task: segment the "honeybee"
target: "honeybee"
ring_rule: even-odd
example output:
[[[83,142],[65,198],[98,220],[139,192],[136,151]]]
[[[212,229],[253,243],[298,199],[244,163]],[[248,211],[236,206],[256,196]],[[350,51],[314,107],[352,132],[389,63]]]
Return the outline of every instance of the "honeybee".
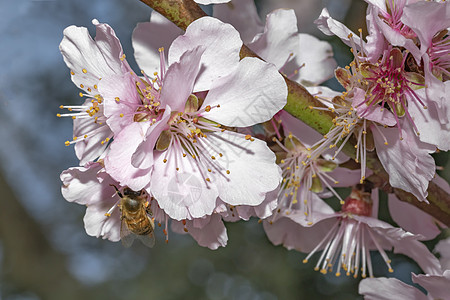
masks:
[[[137,192],[127,187],[124,188],[123,192],[122,194],[116,186],[112,185],[116,190],[121,199],[118,205],[121,212],[121,224],[120,235],[122,243],[125,247],[129,248],[137,237],[145,246],[153,247],[155,243],[154,228],[154,221],[150,216],[152,213],[149,206],[149,202],[147,200],[148,194],[143,190]]]

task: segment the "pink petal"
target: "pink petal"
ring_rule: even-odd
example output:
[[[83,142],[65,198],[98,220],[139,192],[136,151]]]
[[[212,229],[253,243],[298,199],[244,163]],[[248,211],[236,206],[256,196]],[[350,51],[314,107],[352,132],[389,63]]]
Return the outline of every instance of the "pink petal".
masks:
[[[116,196],[109,201],[99,202],[94,205],[91,205],[87,207],[85,215],[83,219],[85,226],[86,233],[91,236],[97,237],[101,237],[109,240],[115,242],[120,240],[121,214],[119,209],[117,207],[109,217],[105,216],[105,214],[115,203],[118,200]]]
[[[127,186],[136,191],[140,190],[147,186],[150,180],[150,173],[151,169],[142,169],[134,167],[131,162],[132,156],[140,144],[145,140],[146,132],[150,125],[150,122],[133,122],[122,130],[119,134],[115,136],[113,141],[110,146],[110,150],[104,160],[105,168],[108,174],[109,174],[123,186]],[[149,153],[149,155],[153,155],[153,153]]]
[[[263,31],[264,27],[258,15],[254,0],[235,0],[228,4],[222,4],[214,5],[213,10],[213,16],[217,18],[226,23],[233,25],[233,27],[237,29],[240,34],[241,38],[246,44],[252,41],[255,35]]]
[[[421,274],[417,275],[412,273],[412,278],[413,282],[420,285],[425,288],[433,299],[449,299],[450,272],[450,270],[446,270],[442,275],[425,275]]]
[[[425,90],[426,96],[427,101],[429,102],[429,106],[436,105],[438,118],[441,123],[445,125],[449,123],[449,115],[450,109],[448,106],[447,96],[450,92],[450,83],[443,82],[439,79],[435,77],[431,69],[429,56],[426,54],[422,56],[424,63],[425,83],[427,87]],[[421,92],[419,89],[415,92]]]
[[[77,118],[72,122],[74,123],[73,130],[73,135],[79,137],[83,137],[86,133],[88,136],[88,138],[81,141],[75,142],[75,152],[77,156],[80,161],[80,165],[83,165],[90,161],[93,161],[101,155],[105,150],[107,146],[107,143],[100,143],[107,138],[111,138],[113,134],[110,128],[106,124],[98,122],[93,118]],[[92,99],[88,98],[83,105],[89,105]],[[103,115],[103,110],[100,106],[100,111],[96,114]]]
[[[279,9],[267,14],[266,25],[263,33],[257,35],[254,39],[248,46],[266,61],[274,64],[282,72],[286,74],[289,78],[298,82],[307,82],[310,84],[319,84],[333,76],[336,63],[332,57],[333,55],[331,45],[312,36],[307,34],[299,34],[297,27],[297,19],[293,10]]]
[[[409,128],[409,122],[403,122],[402,134],[404,139],[400,141],[398,128],[386,128],[378,127],[378,129],[372,128],[377,154],[384,168],[388,173],[390,177],[389,182],[394,187],[402,189],[415,195],[419,201],[426,201],[428,184],[435,174],[435,165],[433,157],[429,154],[436,149],[428,144],[421,142]],[[387,139],[388,145],[384,145],[384,140],[382,134]]]
[[[107,118],[106,122],[115,134],[119,134],[122,129],[134,122],[134,118],[137,108],[141,106],[142,102],[136,88],[136,85],[135,81],[130,73],[126,73],[122,75],[113,75],[102,79],[99,84],[99,90],[104,99],[104,113]]]
[[[123,54],[121,45],[112,28],[106,24],[100,23],[96,20],[92,20],[96,28],[96,36],[94,41],[90,36],[87,28],[83,27],[69,26],[64,31],[64,36],[59,47],[65,62],[69,69],[73,72],[72,81],[79,87],[89,92],[88,88],[95,91],[94,85],[98,84],[100,78],[115,74],[122,74],[123,70],[120,58]]]
[[[194,92],[209,90],[214,81],[229,74],[235,70],[239,61],[239,54],[242,42],[237,31],[230,25],[211,17],[203,17],[189,24],[185,34],[175,39],[170,48],[168,57],[170,65],[175,62],[179,61],[180,57],[188,50],[192,50],[199,46],[205,46],[205,51],[201,60],[202,69],[195,83]]]
[[[358,51],[361,51],[360,46],[361,42],[359,36],[356,35],[342,23],[333,19],[326,8],[324,8],[321,13],[318,19],[314,21],[318,28],[325,34],[330,36],[335,35],[341,39],[345,44],[351,47],[352,45],[350,41],[349,35],[352,34],[352,38],[355,44]]]
[[[203,247],[207,247],[212,250],[215,250],[219,247],[225,247],[227,243],[228,238],[225,225],[222,220],[220,215],[216,214],[212,214],[211,216],[207,216],[206,219],[209,222],[201,228],[195,227],[195,220],[190,220],[186,221],[187,233],[191,235],[195,239],[199,245]],[[172,227],[175,232],[184,233],[184,226],[181,222],[177,222],[172,222]]]
[[[150,75],[156,72],[160,72],[160,57],[159,48],[163,47],[163,48],[168,50],[171,44],[178,36],[183,34],[183,31],[170,21],[156,11],[151,12],[150,22],[138,23],[133,32],[132,39],[132,43],[134,50],[134,56],[140,68],[145,71],[145,73]]]
[[[450,270],[450,237],[447,238],[438,242],[434,249],[434,253],[439,253],[440,257],[440,259],[439,260],[443,270]]]
[[[184,150],[180,147],[167,150],[163,152],[155,151],[153,172],[149,190],[157,200],[161,208],[172,218],[177,220],[201,218],[207,215],[211,215],[216,205],[216,200],[218,196],[217,186],[211,184],[207,184],[203,174],[207,172],[200,163],[198,158],[195,160],[190,156],[183,157]],[[179,168],[178,172],[175,168]],[[166,163],[163,162],[166,158]]]
[[[299,44],[297,23],[297,19],[293,10],[289,9],[278,9],[267,15],[266,24],[263,33],[258,34],[248,46],[262,58],[268,62],[273,63],[279,70],[290,57],[291,53],[297,54],[300,45]]]
[[[291,215],[287,216],[284,216],[278,219],[271,224],[265,221],[264,224],[264,229],[270,241],[275,245],[282,245],[288,249],[295,249],[299,251],[307,253],[312,251],[322,240],[337,221],[337,219],[332,215],[328,215],[330,218],[324,218],[311,227],[305,227],[294,221],[296,217]],[[304,218],[303,212],[299,212],[299,218]]]
[[[105,173],[99,163],[91,163],[85,167],[71,168],[61,173],[61,178],[63,185],[61,190],[64,197],[67,201],[74,202],[88,206],[84,219],[85,228],[88,235],[99,237],[101,236],[112,241],[118,241],[120,238],[120,213],[117,207],[109,218],[104,214],[113,207],[119,199],[114,189],[109,184],[118,184],[112,178]]]
[[[380,124],[389,126],[393,126],[397,124],[397,122],[392,112],[387,109],[383,109],[378,105],[374,105],[369,108],[365,102],[366,98],[365,97],[366,92],[361,89],[355,87],[355,93],[353,99],[352,106],[356,109],[358,116],[362,117],[368,120],[374,121]]]
[[[333,56],[333,51],[331,46],[328,42],[320,40],[312,35],[299,33],[298,36],[300,48],[296,51],[294,58],[298,67],[302,66],[304,63],[304,66],[299,69],[297,74],[290,77],[291,80],[294,80],[300,83],[306,83],[315,85],[320,84],[334,76],[334,71],[337,66],[337,64]],[[286,74],[290,75],[295,71],[289,64],[285,70]],[[289,72],[291,69],[293,72]]]
[[[359,183],[361,178],[361,170],[359,169],[353,170],[345,168],[337,167],[336,169],[326,174],[339,181],[337,182],[339,183],[330,182],[330,184],[334,187],[349,187],[351,186]],[[367,168],[366,173],[367,178],[373,172]]]
[[[428,300],[428,297],[417,289],[412,286],[406,284],[399,280],[395,278],[366,278],[361,281],[359,285],[359,290],[358,292],[364,296],[364,300],[384,300],[401,299]]]
[[[404,229],[415,234],[419,234],[423,236],[423,240],[430,240],[436,237],[440,233],[440,229],[437,227],[435,219],[431,216],[413,205],[403,201],[398,200],[398,198],[393,194],[388,194],[389,200],[388,202],[390,215],[396,223]]]
[[[441,150],[445,151],[450,150],[450,123],[441,121],[439,111],[440,111],[434,103],[430,103],[425,110],[420,104],[414,101],[408,105],[408,111],[414,119],[414,123],[420,133],[419,139],[423,142],[434,145]],[[450,104],[447,100],[441,110],[450,111],[450,107],[446,107]],[[419,96],[424,94],[423,89],[415,91]],[[450,81],[444,82],[444,87],[448,87],[450,91]],[[441,97],[447,94],[441,93]]]
[[[406,48],[414,57],[419,62],[421,54],[419,48],[417,47],[412,39],[407,38],[395,29],[394,29],[389,25],[381,18],[376,18],[376,20],[378,27],[382,32],[388,42],[393,46],[398,46]],[[377,11],[377,9],[374,9],[375,14]]]
[[[366,17],[367,28],[369,33],[366,37],[367,42],[364,47],[364,49],[368,58],[370,62],[376,62],[384,51],[388,49],[388,44],[377,24],[377,18],[379,18],[378,13],[377,15],[378,10],[369,5]]]
[[[359,216],[353,216],[357,220],[366,223],[377,235],[379,240],[383,245],[383,249],[389,249],[392,245],[394,248],[394,252],[406,255],[413,259],[421,267],[424,272],[431,274],[440,274],[441,270],[439,262],[435,256],[431,253],[425,245],[417,240],[421,237],[405,231],[400,228],[395,228],[389,224],[375,218]]]
[[[239,64],[238,68],[231,74],[216,81],[206,97],[202,107],[220,105],[220,107],[214,108],[207,112],[202,113],[202,116],[224,125],[236,127],[245,127],[270,120],[277,112],[283,108],[287,101],[287,88],[284,80],[275,67],[256,58],[244,58]]]
[[[86,167],[74,167],[66,170],[61,173],[60,178],[63,184],[61,190],[63,197],[68,201],[84,205],[91,204],[93,200],[99,198],[102,192],[99,186],[97,175],[101,168],[101,165],[97,163],[92,163]]]
[[[196,3],[204,5],[215,4],[226,3],[231,1],[229,0],[194,0]]]
[[[153,152],[157,141],[162,131],[168,128],[168,121],[171,116],[171,112],[170,107],[166,107],[164,114],[158,121],[150,126],[147,130],[145,139],[136,149],[132,156],[131,161],[132,165],[137,168],[144,169],[152,167],[153,163]]]
[[[434,35],[440,31],[450,27],[450,7],[449,3],[443,2],[440,3],[436,2],[421,1],[419,2],[410,4],[404,7],[401,19],[402,22],[413,30],[417,35],[420,41],[422,53],[432,45],[431,44]],[[425,11],[427,15],[423,15]]]
[[[208,151],[205,155],[217,156],[216,161],[222,168],[222,174],[211,173],[211,182],[216,185],[219,192],[219,196],[221,200],[231,205],[246,205],[255,206],[259,205],[264,201],[266,193],[273,191],[277,188],[281,180],[281,171],[275,162],[275,156],[263,141],[256,139],[252,141],[246,140],[244,135],[227,131],[208,135],[204,148]],[[218,158],[217,150],[224,155]],[[225,170],[230,170],[229,174],[225,174]]]
[[[170,106],[173,111],[184,111],[185,105],[189,95],[193,93],[193,87],[200,70],[202,56],[205,52],[205,47],[199,46],[191,50],[187,50],[180,58],[179,62],[176,62],[170,65],[164,77],[163,84],[160,97],[161,107]]]

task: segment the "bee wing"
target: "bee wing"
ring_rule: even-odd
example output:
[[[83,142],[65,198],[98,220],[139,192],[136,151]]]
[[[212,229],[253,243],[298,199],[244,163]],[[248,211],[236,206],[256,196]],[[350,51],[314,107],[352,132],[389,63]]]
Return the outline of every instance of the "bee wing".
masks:
[[[155,244],[155,237],[153,232],[147,235],[136,235],[137,238],[146,246],[152,248]]]
[[[136,235],[129,230],[127,225],[126,224],[124,218],[121,223],[120,235],[123,246],[127,248],[131,247],[131,246],[136,238]]]

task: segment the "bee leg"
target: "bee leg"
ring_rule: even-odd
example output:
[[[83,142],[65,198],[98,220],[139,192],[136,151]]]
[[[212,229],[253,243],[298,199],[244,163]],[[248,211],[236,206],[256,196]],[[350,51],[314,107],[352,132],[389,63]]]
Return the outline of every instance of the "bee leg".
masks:
[[[123,195],[115,185],[111,184],[110,185],[111,187],[112,185],[115,189],[118,195],[122,198],[125,197]]]

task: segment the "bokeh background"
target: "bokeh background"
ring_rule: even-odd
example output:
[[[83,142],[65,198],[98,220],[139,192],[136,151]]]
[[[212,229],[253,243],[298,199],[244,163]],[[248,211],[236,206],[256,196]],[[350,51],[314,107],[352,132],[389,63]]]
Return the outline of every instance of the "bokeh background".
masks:
[[[72,137],[72,120],[55,117],[61,104],[79,103],[78,89],[73,84],[58,48],[64,28],[70,25],[86,26],[94,34],[93,18],[108,23],[114,28],[133,67],[137,68],[132,59],[131,34],[137,22],[148,21],[151,9],[137,0],[0,0],[0,299],[248,299],[268,300],[285,299],[361,299],[357,292],[358,281],[344,276],[338,278],[331,274],[325,276],[313,270],[314,263],[302,264],[304,254],[271,245],[257,220],[227,224],[229,239],[228,246],[214,251],[200,247],[188,236],[171,234],[169,244],[164,244],[161,229],[157,233],[157,245],[151,250],[136,242],[129,250],[120,244],[86,236],[83,225],[84,207],[66,202],[61,196],[59,175],[62,170],[78,164],[73,149],[64,145],[64,141]],[[259,0],[257,4],[262,20],[273,9],[280,7],[294,8],[297,13],[300,31],[314,34],[331,42],[338,62],[342,67],[352,59],[348,50],[338,39],[322,36],[312,23],[325,5],[334,17],[346,23],[351,29],[364,28],[365,4],[363,0]],[[418,266],[401,256],[394,258],[395,276],[409,282],[409,273],[419,271]],[[378,257],[374,255],[375,273],[379,276],[390,276]],[[439,165],[447,165],[447,155],[440,153],[436,158]],[[330,81],[331,86],[337,87],[336,82]]]

